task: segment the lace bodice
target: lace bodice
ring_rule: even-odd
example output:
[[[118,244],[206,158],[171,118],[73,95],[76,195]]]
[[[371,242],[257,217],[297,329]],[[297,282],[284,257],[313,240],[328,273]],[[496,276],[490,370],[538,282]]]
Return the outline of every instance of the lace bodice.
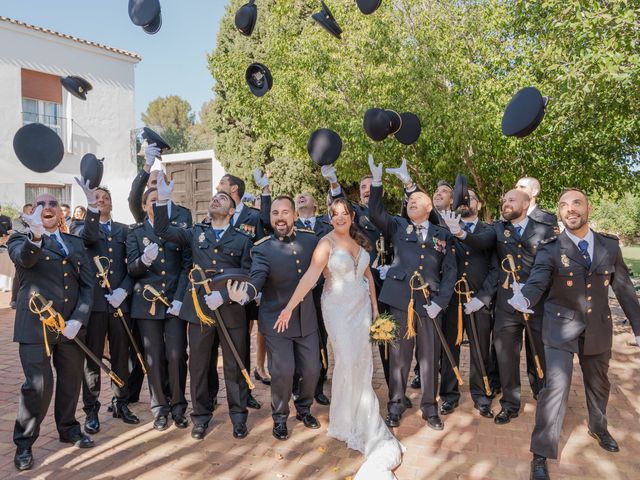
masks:
[[[368,262],[369,256],[363,247],[359,247],[357,258],[352,256],[350,252],[342,248],[335,246],[334,240],[329,240],[332,246],[330,256],[326,267],[323,273],[325,278],[325,292],[340,294],[354,287],[354,285],[367,287],[367,283],[364,275]]]

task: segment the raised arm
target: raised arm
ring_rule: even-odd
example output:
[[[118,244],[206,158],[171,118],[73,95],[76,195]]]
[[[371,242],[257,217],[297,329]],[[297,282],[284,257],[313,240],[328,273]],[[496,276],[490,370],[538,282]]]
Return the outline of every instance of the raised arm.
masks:
[[[176,227],[170,224],[167,204],[161,205],[157,203],[153,205],[154,213],[154,233],[159,237],[167,241],[186,247],[190,246],[193,234],[192,229]]]

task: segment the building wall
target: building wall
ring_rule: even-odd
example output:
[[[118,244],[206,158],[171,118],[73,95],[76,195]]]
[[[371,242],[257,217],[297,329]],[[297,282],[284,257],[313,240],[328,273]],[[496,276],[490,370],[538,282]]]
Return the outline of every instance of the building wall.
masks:
[[[131,182],[136,173],[136,167],[131,148],[131,132],[135,128],[134,109],[134,69],[137,59],[41,32],[33,31],[24,27],[0,22],[0,126],[0,203],[10,203],[20,206],[24,203],[24,183],[72,185],[72,206],[85,204],[84,195],[73,179],[79,172],[80,160],[85,153],[93,153],[99,158],[104,157],[105,171],[103,181],[112,191],[115,219],[124,222],[133,221],[128,209],[127,198]],[[62,76],[78,75],[89,81],[93,87],[84,102],[63,91],[62,116],[73,120],[63,120],[67,133],[67,151],[60,165],[50,172],[42,174],[30,171],[19,162],[13,150],[13,136],[22,125],[21,68]]]

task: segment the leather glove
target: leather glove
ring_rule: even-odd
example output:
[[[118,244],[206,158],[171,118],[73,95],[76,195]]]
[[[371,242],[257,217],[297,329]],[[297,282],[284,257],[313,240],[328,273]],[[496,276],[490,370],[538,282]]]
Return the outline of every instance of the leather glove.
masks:
[[[406,159],[403,158],[401,165],[397,168],[388,168],[384,171],[395,176],[404,184],[412,183],[412,179],[408,172]]]
[[[145,165],[152,166],[155,162],[155,158],[160,158],[161,154],[161,150],[154,142],[146,147],[144,152],[145,158]]]
[[[321,167],[321,173],[322,175],[329,183],[334,184],[338,183],[336,169],[334,165],[325,165]]]
[[[382,180],[383,170],[382,163],[379,163],[376,167],[372,154],[369,154],[368,159],[368,163],[372,176],[372,186],[378,186],[382,185]]]
[[[456,214],[452,211],[448,211],[441,214],[451,234],[456,235],[462,231],[460,224],[460,220],[461,216]]]
[[[511,305],[514,309],[520,312],[530,314],[535,313],[529,308],[530,304],[529,300],[525,297],[523,295],[520,291],[517,291],[512,298],[507,300],[507,303]]]
[[[257,306],[260,306],[261,299],[262,293],[260,292],[254,299],[256,303]]]
[[[432,319],[436,318],[442,309],[442,308],[435,303],[436,302],[431,302],[430,305],[423,305],[427,312],[427,315]]]
[[[75,338],[82,326],[82,322],[75,320],[71,319],[65,322],[65,326],[62,333],[65,337],[71,340]]]
[[[175,181],[171,180],[168,185],[165,180],[164,175],[159,175],[157,185],[157,191],[158,195],[157,200],[159,203],[163,204],[167,202],[171,199],[171,195],[174,187],[174,182]]]
[[[158,245],[155,243],[151,243],[145,247],[141,260],[147,267],[151,265],[158,255]]]
[[[31,215],[21,214],[21,217],[28,226],[33,236],[40,238],[44,235],[45,229],[43,225],[41,215],[43,208],[40,204]]]
[[[177,300],[173,300],[170,307],[167,309],[166,313],[177,317],[179,314],[181,309],[182,303],[182,302]]]
[[[247,286],[246,282],[241,282],[228,280],[227,287],[229,298],[233,301],[242,305],[245,305],[249,300],[249,296],[247,293]]]
[[[385,280],[386,278],[387,273],[390,267],[389,265],[383,265],[376,268],[379,272],[379,276],[381,280]]]
[[[105,297],[110,305],[114,308],[118,308],[123,302],[126,298],[128,294],[123,288],[117,288],[110,294],[106,294]]]
[[[468,315],[469,315],[478,311],[484,307],[485,306],[483,302],[476,297],[473,297],[469,302],[465,303],[464,304],[464,313]]]
[[[77,183],[83,191],[86,197],[88,205],[93,206],[97,204],[96,192],[97,188],[89,188],[90,180],[85,181],[84,177],[78,178],[79,177],[74,177]]]
[[[213,291],[205,296],[205,301],[210,310],[215,310],[221,306],[224,302],[224,301],[219,291]]]
[[[253,170],[253,175],[254,181],[256,184],[261,190],[269,186],[269,180],[266,174],[263,174],[261,170],[257,168]]]

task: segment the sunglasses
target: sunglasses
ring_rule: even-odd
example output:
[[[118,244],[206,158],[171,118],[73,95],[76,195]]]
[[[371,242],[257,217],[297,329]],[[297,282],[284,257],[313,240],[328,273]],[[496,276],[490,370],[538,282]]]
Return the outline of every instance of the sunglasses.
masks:
[[[47,202],[43,201],[40,201],[36,202],[36,206],[40,206],[44,208],[44,207],[48,206],[50,208],[54,208],[58,206],[58,202],[55,200],[51,200]]]

